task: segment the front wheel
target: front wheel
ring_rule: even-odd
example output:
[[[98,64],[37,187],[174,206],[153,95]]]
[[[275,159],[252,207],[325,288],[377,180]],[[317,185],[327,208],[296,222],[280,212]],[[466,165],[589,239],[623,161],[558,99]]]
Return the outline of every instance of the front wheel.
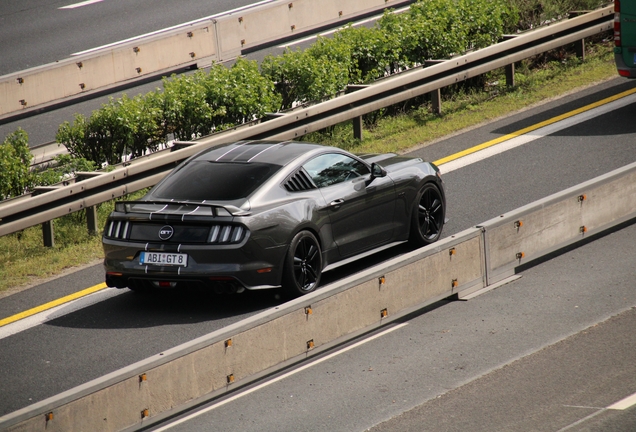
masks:
[[[310,231],[302,231],[295,235],[291,242],[290,246],[285,259],[282,286],[286,294],[292,297],[297,297],[314,291],[318,285],[320,280],[322,268],[322,257],[320,247],[316,238]]]
[[[441,193],[437,187],[431,183],[427,183],[423,187],[417,197],[412,216],[410,240],[415,246],[424,246],[432,243],[436,241],[440,238],[445,218],[445,211],[444,204]]]

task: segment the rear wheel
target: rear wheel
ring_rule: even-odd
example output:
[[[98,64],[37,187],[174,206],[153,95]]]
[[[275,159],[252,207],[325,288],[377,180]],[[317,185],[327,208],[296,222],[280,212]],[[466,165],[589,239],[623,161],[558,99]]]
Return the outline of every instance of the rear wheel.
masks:
[[[423,187],[417,197],[416,205],[414,207],[411,223],[411,229],[410,240],[414,245],[423,246],[430,244],[436,241],[440,238],[444,222],[445,214],[445,209],[441,193],[437,187],[431,183],[427,183]]]
[[[306,294],[315,290],[319,283],[322,269],[322,257],[320,247],[316,238],[310,231],[302,231],[295,235],[291,242],[285,261],[282,285],[286,294],[292,297],[297,297]]]

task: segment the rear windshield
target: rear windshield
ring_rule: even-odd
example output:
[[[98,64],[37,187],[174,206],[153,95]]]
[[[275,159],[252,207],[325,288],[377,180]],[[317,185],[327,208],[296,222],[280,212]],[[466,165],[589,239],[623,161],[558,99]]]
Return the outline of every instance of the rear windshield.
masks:
[[[180,200],[209,201],[228,201],[246,198],[277,171],[281,169],[279,165],[259,163],[225,163],[205,161],[193,161],[172,174],[152,191],[151,195],[156,198]]]

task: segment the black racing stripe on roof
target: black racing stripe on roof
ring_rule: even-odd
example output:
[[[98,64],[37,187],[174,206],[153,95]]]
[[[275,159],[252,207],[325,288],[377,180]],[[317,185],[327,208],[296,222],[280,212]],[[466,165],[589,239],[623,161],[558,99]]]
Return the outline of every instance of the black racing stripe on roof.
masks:
[[[270,143],[265,144],[258,144],[244,145],[236,148],[217,159],[218,162],[247,162],[253,159],[258,155],[263,152],[268,150],[275,146],[279,148],[280,144]]]
[[[262,163],[278,165],[285,165],[310,151],[322,148],[329,148],[313,143],[305,143],[290,141],[240,141],[206,150],[195,156],[193,160],[226,163]]]

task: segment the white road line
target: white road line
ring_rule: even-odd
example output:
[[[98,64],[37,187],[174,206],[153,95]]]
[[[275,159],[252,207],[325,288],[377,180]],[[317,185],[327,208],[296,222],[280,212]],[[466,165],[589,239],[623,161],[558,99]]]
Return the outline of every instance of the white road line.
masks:
[[[242,397],[252,393],[304,370],[316,365],[371,341],[408,325],[408,323],[402,323],[397,325],[358,342],[302,366],[289,372],[244,391],[194,413],[174,421],[164,426],[157,429],[153,429],[153,432],[161,432],[188,421],[221,406],[234,401]]]
[[[572,407],[575,408],[584,408],[595,409],[596,411],[589,415],[557,431],[558,432],[564,432],[574,427],[584,423],[600,414],[605,412],[608,410],[625,410],[635,405],[636,405],[636,393],[635,393],[611,405],[606,408],[584,407]],[[563,405],[567,407],[571,407],[573,406]]]
[[[631,104],[636,103],[636,93],[592,109],[544,127],[523,135],[516,137],[480,151],[440,165],[440,170],[442,174],[450,172],[477,162],[544,137],[593,118]]]
[[[98,3],[104,1],[102,0],[89,0],[78,3],[73,4],[66,6],[60,7],[57,9],[73,9],[93,4]]]
[[[100,291],[47,310],[4,326],[0,328],[0,339],[16,334],[54,319],[68,314],[86,307],[106,300],[126,292],[128,290],[112,289],[105,289]]]
[[[607,409],[620,410],[624,410],[636,405],[636,393],[633,394],[607,407]]]
[[[591,414],[557,431],[558,432],[564,432],[583,423],[584,423],[589,420],[606,411],[606,409],[599,409]]]

